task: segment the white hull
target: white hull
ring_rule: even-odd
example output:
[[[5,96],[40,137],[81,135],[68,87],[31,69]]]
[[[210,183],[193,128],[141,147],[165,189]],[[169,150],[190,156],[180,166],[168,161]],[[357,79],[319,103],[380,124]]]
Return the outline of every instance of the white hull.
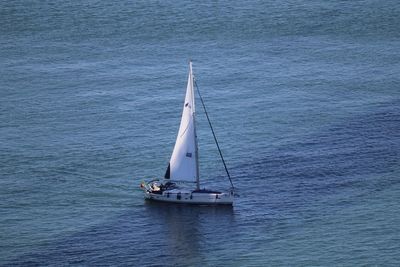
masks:
[[[234,197],[232,193],[216,192],[209,191],[203,190],[195,191],[174,189],[172,190],[167,190],[160,193],[155,193],[145,190],[145,199],[156,201],[174,203],[190,204],[201,205],[232,205]]]

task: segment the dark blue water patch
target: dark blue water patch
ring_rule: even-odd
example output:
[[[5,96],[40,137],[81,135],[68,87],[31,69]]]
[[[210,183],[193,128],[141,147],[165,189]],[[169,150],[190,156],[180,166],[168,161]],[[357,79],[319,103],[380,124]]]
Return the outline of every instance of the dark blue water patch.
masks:
[[[147,202],[143,206],[133,208],[107,222],[95,226],[67,237],[39,246],[32,252],[10,260],[4,264],[16,266],[35,266],[68,264],[77,265],[93,265],[170,266],[185,266],[198,264],[207,253],[206,242],[221,242],[228,238],[235,220],[235,214],[232,207],[207,207],[183,205],[176,205]],[[219,231],[226,228],[228,231]]]
[[[340,124],[333,125],[316,133],[299,135],[284,146],[270,151],[265,151],[265,158],[257,162],[244,164],[233,169],[232,173],[244,198],[251,198],[254,192],[262,196],[263,201],[257,202],[261,207],[270,202],[270,197],[278,198],[277,206],[288,201],[294,204],[308,205],[314,201],[323,199],[327,196],[346,192],[357,201],[356,196],[375,193],[400,182],[393,174],[398,172],[398,165],[400,146],[400,112],[398,100],[384,104],[373,111],[358,115],[345,120]]]

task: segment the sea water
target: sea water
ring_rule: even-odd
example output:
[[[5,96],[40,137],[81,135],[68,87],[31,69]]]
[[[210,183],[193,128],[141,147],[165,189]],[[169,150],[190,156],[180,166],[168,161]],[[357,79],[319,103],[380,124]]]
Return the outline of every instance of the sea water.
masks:
[[[350,266],[365,265],[398,266],[400,261],[400,5],[397,1],[314,1],[1,1],[0,6],[0,265],[219,266]],[[193,60],[194,72],[239,197],[235,201],[233,208],[219,208],[153,204],[144,202],[139,186],[142,180],[163,177],[178,130],[186,85],[189,59]],[[229,188],[229,183],[198,100],[197,114],[202,187]]]

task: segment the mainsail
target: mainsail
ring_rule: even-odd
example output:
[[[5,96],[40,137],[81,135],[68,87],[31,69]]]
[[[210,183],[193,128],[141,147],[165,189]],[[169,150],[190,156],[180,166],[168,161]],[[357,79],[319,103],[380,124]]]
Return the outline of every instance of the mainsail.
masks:
[[[166,179],[170,179],[178,181],[183,181],[198,182],[198,160],[197,145],[195,119],[195,99],[193,84],[194,83],[192,69],[192,64],[190,61],[188,80],[185,99],[183,109],[179,130],[173,151],[165,176]]]

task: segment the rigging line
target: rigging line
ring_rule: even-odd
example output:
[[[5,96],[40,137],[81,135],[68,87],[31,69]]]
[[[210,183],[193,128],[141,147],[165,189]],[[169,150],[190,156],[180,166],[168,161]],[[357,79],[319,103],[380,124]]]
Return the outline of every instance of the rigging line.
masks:
[[[202,103],[203,108],[210,127],[216,144],[221,158],[226,172],[230,182],[232,189],[234,189],[234,186],[230,175],[228,170],[224,159],[220,148],[214,131],[210,120],[208,114],[202,97],[198,86],[196,80],[194,80],[195,85],[199,96]]]

